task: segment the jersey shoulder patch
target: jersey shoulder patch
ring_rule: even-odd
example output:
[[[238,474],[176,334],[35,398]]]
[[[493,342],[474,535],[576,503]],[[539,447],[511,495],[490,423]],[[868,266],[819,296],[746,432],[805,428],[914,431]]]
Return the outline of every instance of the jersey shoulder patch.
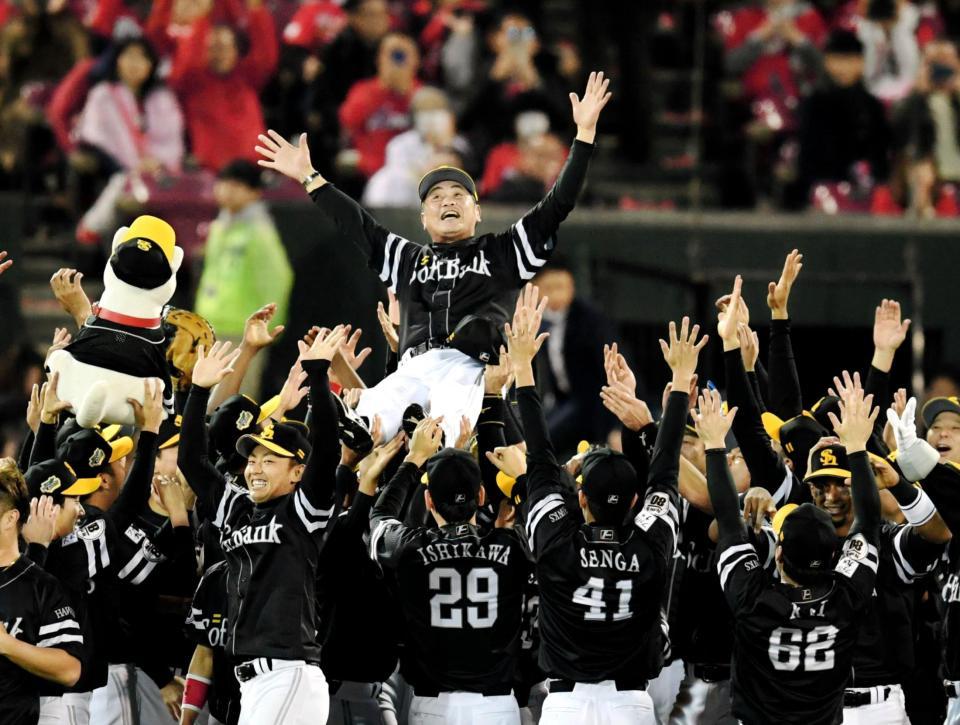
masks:
[[[76,533],[79,538],[88,541],[96,541],[103,537],[106,531],[106,523],[103,519],[99,519],[85,525],[77,530]]]

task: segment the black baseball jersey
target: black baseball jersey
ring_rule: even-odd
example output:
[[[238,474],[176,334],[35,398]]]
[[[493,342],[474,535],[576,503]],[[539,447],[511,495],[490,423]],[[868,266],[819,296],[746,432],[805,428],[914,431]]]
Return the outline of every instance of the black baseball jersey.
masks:
[[[62,649],[82,662],[84,642],[81,623],[61,586],[57,580],[24,555],[10,566],[0,569],[0,619],[8,634],[21,641],[35,646]],[[39,715],[39,695],[43,681],[13,663],[5,657],[0,657],[0,721],[6,725],[36,725]]]
[[[408,493],[419,485],[419,470],[414,464],[404,463],[376,502],[371,519],[371,552],[384,567],[394,572],[407,633],[400,654],[401,672],[416,691],[464,691],[508,694],[514,683],[519,648],[523,592],[531,566],[518,535],[511,529],[494,529],[483,535],[471,524],[453,524],[438,528],[409,527],[397,520]]]
[[[680,447],[688,395],[672,392],[651,463],[647,489],[640,511],[629,525],[615,528],[586,525],[567,508],[562,495],[561,472],[548,437],[538,394],[533,386],[518,388],[518,400],[528,447],[527,498],[524,504],[526,538],[535,558],[539,590],[540,666],[550,676],[586,683],[614,679],[632,688],[644,688],[644,681],[655,677],[662,665],[664,633],[661,627],[661,605],[667,581],[667,568],[677,545],[679,496],[677,486]]]
[[[302,363],[308,373],[313,417],[311,431],[312,452],[301,480],[291,494],[256,505],[249,496],[234,496],[224,525],[221,543],[227,564],[228,618],[226,649],[232,658],[243,660],[261,657],[320,662],[315,582],[320,544],[334,512],[335,471],[340,457],[336,411],[330,395],[327,373],[329,361],[313,360]]]
[[[240,707],[240,688],[230,661],[224,649],[228,626],[226,581],[227,569],[226,562],[220,562],[208,568],[198,586],[186,622],[187,632],[194,643],[210,648],[213,652],[213,672],[207,702],[210,714],[225,725],[236,725],[239,719]]]
[[[389,232],[378,224],[366,211],[329,183],[310,193],[312,199],[334,222],[342,233],[362,249],[370,267],[398,298],[401,306],[400,352],[427,341],[442,344],[465,315],[472,314],[489,318],[501,327],[509,318],[516,300],[516,290],[532,279],[555,250],[557,228],[573,208],[584,181],[593,145],[574,140],[568,159],[555,184],[542,201],[508,230],[450,243],[417,244]]]
[[[158,378],[164,382],[163,402],[166,412],[171,416],[174,412],[174,392],[166,356],[167,342],[162,327],[150,328],[135,328],[93,316],[89,316],[72,342],[65,348],[77,361],[141,378]]]
[[[733,714],[748,725],[776,722],[831,725],[839,721],[843,692],[850,678],[859,622],[870,602],[876,577],[879,557],[877,547],[859,532],[845,541],[832,583],[820,588],[799,588],[771,582],[762,567],[755,548],[743,537],[732,537],[719,543],[717,567],[722,589],[734,617],[734,648],[732,682]]]

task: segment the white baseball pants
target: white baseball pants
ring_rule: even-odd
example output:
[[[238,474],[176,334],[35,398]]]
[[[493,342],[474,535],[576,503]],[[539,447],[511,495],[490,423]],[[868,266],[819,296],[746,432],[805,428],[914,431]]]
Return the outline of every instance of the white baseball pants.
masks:
[[[677,697],[684,674],[684,663],[680,660],[675,660],[669,665],[664,667],[658,676],[649,682],[647,691],[653,702],[658,725],[667,725]]]
[[[891,691],[886,700],[863,706],[843,709],[843,725],[909,725],[910,721],[906,713],[904,695],[900,685],[889,685],[884,687],[872,688],[848,688],[860,692],[882,691],[886,687],[890,687]]]
[[[165,725],[172,720],[172,716],[164,704],[158,687],[143,670],[132,665],[118,664],[111,664],[108,669],[108,684],[93,691],[90,701],[89,712],[90,722],[96,725],[126,725],[134,721],[135,714],[139,711],[139,724],[144,725]],[[134,691],[133,679],[135,679],[135,699],[131,697]]]
[[[409,721],[410,725],[520,725],[521,720],[518,703],[513,695],[487,696],[478,693],[460,692],[442,693],[437,697],[419,697],[414,695],[410,710]]]
[[[90,725],[90,707],[91,693],[68,693],[58,697],[40,697],[40,716],[37,725]]]
[[[960,698],[949,698],[947,705],[947,713],[944,725],[960,725]]]
[[[606,681],[598,683],[576,683],[572,692],[552,692],[545,698],[539,725],[656,725],[653,702],[649,694],[643,690],[617,690],[614,681]]]
[[[327,721],[329,709],[329,693],[327,683],[320,668],[300,660],[272,660],[272,669],[241,683],[241,708],[239,725],[263,725],[275,723],[286,725],[320,725]]]
[[[707,682],[693,675],[693,666],[688,664],[677,694],[675,703],[669,719],[669,725],[736,725],[737,719],[732,716],[730,681]]]
[[[420,404],[430,417],[444,416],[443,427],[447,446],[452,446],[459,435],[461,416],[467,416],[474,427],[479,416],[483,397],[483,364],[456,350],[448,348],[432,349],[415,357],[404,355],[397,370],[372,388],[363,391],[356,412],[372,421],[374,415],[380,415],[384,440],[390,440],[400,429],[404,410],[412,403]]]

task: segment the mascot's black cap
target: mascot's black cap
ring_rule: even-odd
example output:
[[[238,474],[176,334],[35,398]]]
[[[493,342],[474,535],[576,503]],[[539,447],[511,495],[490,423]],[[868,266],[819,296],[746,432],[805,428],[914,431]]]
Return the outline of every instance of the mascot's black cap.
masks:
[[[156,217],[144,215],[137,218],[129,228],[123,238],[114,248],[110,263],[117,278],[126,283],[142,289],[153,289],[166,283],[172,275],[171,265],[176,241],[174,231],[168,223]]]

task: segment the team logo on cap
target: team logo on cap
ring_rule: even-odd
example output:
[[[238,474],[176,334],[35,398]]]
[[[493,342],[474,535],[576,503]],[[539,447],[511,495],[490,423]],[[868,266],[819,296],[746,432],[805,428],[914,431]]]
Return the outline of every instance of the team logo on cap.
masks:
[[[253,416],[251,412],[247,411],[243,411],[238,417],[236,423],[236,428],[241,431],[243,431],[250,427],[253,421]]]
[[[178,414],[175,418],[174,423],[175,427],[179,428],[182,427],[182,415]]]
[[[835,455],[829,450],[823,450],[820,454],[820,461],[822,466],[827,467],[835,467],[838,465],[838,461]]]
[[[88,458],[88,463],[91,468],[96,468],[102,465],[106,457],[105,453],[102,449],[98,448],[91,454],[89,460]]]
[[[613,494],[607,496],[607,503],[610,504],[616,504],[618,503],[620,499],[619,495]]]
[[[52,475],[40,485],[40,489],[41,493],[46,494],[52,493],[61,487],[61,481],[59,477]]]
[[[458,503],[463,503],[467,500],[466,499],[465,495],[461,493],[458,493],[454,498],[455,503],[460,504]]]
[[[274,427],[271,423],[266,429],[264,429],[260,435],[261,438],[265,440],[273,440],[274,436]]]
[[[141,251],[150,251],[151,247],[150,243],[142,239],[137,241],[137,248]]]

